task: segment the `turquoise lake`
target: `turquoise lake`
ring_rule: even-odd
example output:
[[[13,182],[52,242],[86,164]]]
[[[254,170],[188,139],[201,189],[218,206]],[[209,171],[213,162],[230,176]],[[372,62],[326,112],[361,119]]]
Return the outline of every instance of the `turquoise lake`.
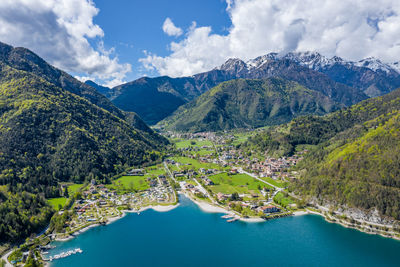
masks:
[[[205,213],[183,195],[179,207],[169,212],[159,212],[148,210],[138,215],[132,213],[109,225],[92,228],[74,239],[64,242],[53,242],[56,248],[50,251],[50,255],[80,247],[84,253],[53,261],[50,265],[55,267],[70,266],[400,266],[400,241],[367,234],[327,222],[321,216],[311,215],[288,217],[259,223],[227,222],[221,218],[221,214]]]

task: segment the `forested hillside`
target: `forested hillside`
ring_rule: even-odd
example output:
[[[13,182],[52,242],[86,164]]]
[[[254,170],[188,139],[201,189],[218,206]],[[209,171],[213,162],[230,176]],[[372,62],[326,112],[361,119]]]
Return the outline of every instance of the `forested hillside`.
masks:
[[[24,237],[47,221],[50,208],[44,203],[44,197],[56,197],[59,193],[59,182],[65,181],[82,182],[93,178],[105,183],[114,175],[128,167],[156,160],[160,157],[161,151],[168,141],[151,131],[135,114],[130,114],[131,123],[141,127],[135,129],[125,121],[106,110],[93,104],[85,99],[61,88],[32,73],[15,69],[0,62],[0,185],[3,185],[0,202],[0,234],[2,241],[12,241]]]
[[[181,107],[172,115],[158,124],[160,126],[168,130],[187,131],[215,131],[228,130],[236,128],[251,128],[284,123],[289,121],[293,118],[301,115],[310,114],[324,114],[338,109],[341,105],[336,103],[326,96],[316,91],[310,90],[302,86],[295,82],[277,78],[270,78],[263,80],[249,80],[241,79],[225,82],[208,91],[195,100]]]
[[[275,127],[259,134],[249,140],[243,147],[248,150],[263,149],[270,153],[291,154],[297,145],[304,144],[315,145],[297,168],[302,171],[301,178],[296,181],[293,186],[294,191],[310,198],[317,198],[323,203],[329,202],[341,206],[356,207],[367,211],[377,209],[381,215],[387,216],[400,220],[400,116],[400,88],[388,94],[367,100],[353,106],[322,117],[310,116],[298,118],[286,125]]]

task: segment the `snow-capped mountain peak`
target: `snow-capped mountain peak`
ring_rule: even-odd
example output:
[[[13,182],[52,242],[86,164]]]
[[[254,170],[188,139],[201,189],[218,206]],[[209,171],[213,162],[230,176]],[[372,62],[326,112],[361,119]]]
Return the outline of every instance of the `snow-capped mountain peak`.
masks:
[[[370,58],[363,59],[359,61],[354,63],[354,65],[361,67],[365,67],[370,69],[374,71],[379,71],[377,70],[383,71],[387,73],[389,73],[394,70],[396,71],[398,70],[393,69],[390,65],[382,62],[380,60],[373,57],[368,57]]]
[[[363,68],[367,68],[375,72],[383,71],[387,74],[395,73],[400,74],[400,62],[392,63],[383,63],[381,60],[371,57],[355,62],[346,60],[338,56],[334,56],[331,58],[324,56],[317,52],[306,51],[308,52],[292,52],[285,54],[271,53],[243,62],[245,61],[235,58],[228,59],[223,65],[216,69],[239,73],[240,72],[251,72],[251,71],[262,67],[269,62],[280,60],[288,60],[305,67],[318,71],[322,71],[336,64],[348,67],[352,67],[353,66]]]
[[[389,64],[391,68],[395,70],[400,74],[400,62],[397,62]]]
[[[259,68],[269,61],[277,59],[278,53],[271,53],[264,55],[247,61],[246,64],[248,69],[254,69]]]
[[[238,72],[242,70],[247,68],[247,66],[245,62],[240,59],[236,58],[230,58],[223,64],[218,68],[216,69],[228,71],[233,71]]]

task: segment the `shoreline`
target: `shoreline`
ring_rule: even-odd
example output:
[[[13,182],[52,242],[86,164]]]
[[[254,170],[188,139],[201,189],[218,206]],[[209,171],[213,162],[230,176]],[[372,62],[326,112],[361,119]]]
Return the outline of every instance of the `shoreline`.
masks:
[[[126,213],[138,213],[143,212],[147,210],[152,209],[157,212],[167,212],[172,210],[178,207],[180,203],[173,205],[161,206],[163,205],[156,205],[154,206],[152,205],[140,208],[139,210],[121,210],[122,214],[120,216],[116,216],[108,218],[106,223],[104,224],[107,225],[111,224],[123,218],[128,214]],[[94,223],[92,224],[87,226],[70,234],[70,236],[63,238],[56,238],[51,241],[54,241],[63,242],[68,241],[74,238],[92,228],[103,225],[99,223]]]
[[[341,220],[335,217],[331,217],[326,215],[321,212],[311,211],[313,210],[305,209],[307,210],[295,211],[292,214],[292,216],[301,216],[308,215],[312,214],[322,216],[327,222],[331,223],[335,223],[341,225],[342,227],[354,229],[367,234],[378,235],[387,238],[395,239],[400,241],[400,237],[393,235],[371,228],[365,228],[370,226],[368,223],[362,227],[349,223],[341,221]],[[105,225],[108,225],[116,221],[125,217],[129,213],[138,213],[143,212],[149,209],[152,209],[157,212],[167,212],[176,208],[181,204],[177,203],[178,204],[165,206],[159,205],[152,205],[140,208],[139,210],[122,210],[121,216],[112,217],[108,219]],[[238,215],[234,212],[222,207],[209,203],[197,200],[192,198],[191,196],[184,192],[179,193],[183,194],[200,208],[200,210],[206,213],[216,213],[227,214],[232,215],[237,217]],[[73,233],[68,237],[64,238],[57,238],[53,240],[62,242],[70,240],[85,232],[90,229],[94,227],[100,226],[102,224],[96,223],[88,226],[77,231]],[[267,220],[257,217],[249,217],[251,218],[238,217],[238,220],[243,222],[250,223],[257,223],[264,222]]]
[[[373,225],[368,223],[369,222],[363,222],[365,223],[364,227],[359,226],[358,228],[357,225],[349,223],[350,222],[344,222],[338,218],[334,217],[330,217],[322,213],[321,211],[319,212],[308,210],[307,209],[307,214],[311,214],[318,215],[324,218],[326,222],[331,223],[337,224],[343,227],[356,230],[366,234],[374,235],[378,235],[385,238],[393,239],[399,241],[400,241],[400,237],[395,235],[391,235],[387,233],[371,228],[366,228]]]
[[[226,209],[222,207],[211,204],[206,202],[202,202],[194,199],[187,194],[185,193],[181,193],[183,194],[198,206],[203,212],[210,213],[220,213],[232,215],[236,217],[238,215],[232,211]],[[250,223],[254,223],[265,222],[265,220],[264,219],[255,217],[251,218],[247,218],[239,217],[238,221],[239,220],[243,222]]]

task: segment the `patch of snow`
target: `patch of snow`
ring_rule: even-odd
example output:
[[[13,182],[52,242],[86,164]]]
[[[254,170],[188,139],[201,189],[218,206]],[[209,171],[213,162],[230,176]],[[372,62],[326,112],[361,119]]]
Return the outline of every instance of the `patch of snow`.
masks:
[[[383,71],[387,73],[389,73],[394,70],[393,69],[390,65],[382,62],[378,59],[371,57],[364,59],[354,63],[355,66],[361,67],[365,67],[370,69],[374,71],[378,71],[379,70]]]

